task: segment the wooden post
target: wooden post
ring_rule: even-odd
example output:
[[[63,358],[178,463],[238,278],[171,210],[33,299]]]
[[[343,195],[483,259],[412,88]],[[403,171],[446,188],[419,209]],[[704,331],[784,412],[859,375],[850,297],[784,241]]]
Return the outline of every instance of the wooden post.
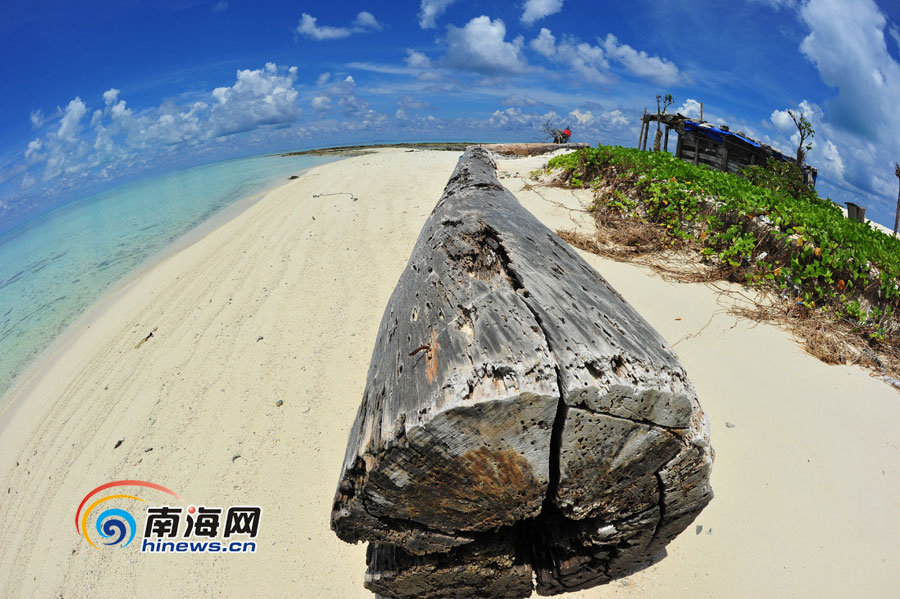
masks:
[[[650,119],[645,116],[644,118],[646,122],[646,126],[644,132],[644,136],[641,148],[642,151],[646,151],[648,141],[650,124]]]
[[[898,231],[898,224],[900,224],[900,191],[898,191],[898,199],[895,219],[895,223],[893,233],[896,238]],[[898,181],[900,181],[900,164],[895,163],[895,174],[898,178]]]
[[[641,121],[641,128],[639,136],[639,142],[637,148],[640,149],[643,143],[644,135],[644,129],[649,125],[646,121],[647,108],[644,106],[644,112]]]
[[[668,143],[670,127],[667,126],[665,131],[664,150],[666,152],[668,152]]]
[[[676,146],[675,156],[680,159],[682,158],[683,140],[683,133],[678,131],[678,138]]]
[[[426,222],[382,318],[370,364],[364,395],[352,429],[332,513],[332,529],[345,541],[371,540],[365,586],[391,598],[473,596],[509,598],[529,596],[533,570],[537,576],[539,593],[579,589],[603,583],[636,568],[683,530],[711,499],[708,424],[680,362],[661,336],[567,244],[533,217],[497,179],[493,158],[484,148],[470,147],[460,160],[439,202]]]
[[[700,105],[700,122],[703,122],[703,103],[701,100]]]
[[[724,172],[728,172],[728,150],[727,145],[723,143],[722,147],[721,166],[721,170]]]
[[[695,153],[693,159],[693,165],[699,165],[700,146],[700,142],[701,136],[699,132],[695,132]]]

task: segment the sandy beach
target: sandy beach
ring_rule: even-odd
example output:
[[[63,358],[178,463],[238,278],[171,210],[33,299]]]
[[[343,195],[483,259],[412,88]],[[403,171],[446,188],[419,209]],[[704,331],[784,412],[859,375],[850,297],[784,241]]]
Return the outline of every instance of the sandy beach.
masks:
[[[150,269],[107,300],[67,334],[65,342],[4,398],[17,406],[0,433],[0,597],[374,597],[362,587],[366,547],[342,544],[329,529],[330,510],[349,432],[361,398],[372,347],[383,310],[420,231],[455,166],[460,152],[387,149],[322,165],[272,191],[241,214]],[[900,587],[896,542],[900,535],[900,451],[895,430],[900,419],[900,393],[858,367],[829,366],[805,354],[787,332],[728,314],[731,299],[708,285],[667,282],[647,269],[581,254],[676,348],[711,422],[716,459],[711,480],[716,497],[690,528],[669,545],[667,558],[634,576],[569,597],[894,597]],[[96,551],[72,527],[81,497],[100,484],[121,479],[149,480],[177,491],[189,505],[260,505],[263,509],[256,555],[146,555],[135,549]],[[546,157],[499,160],[501,180],[550,229],[592,228],[582,209],[589,195],[556,188],[530,188],[528,173],[546,162]]]

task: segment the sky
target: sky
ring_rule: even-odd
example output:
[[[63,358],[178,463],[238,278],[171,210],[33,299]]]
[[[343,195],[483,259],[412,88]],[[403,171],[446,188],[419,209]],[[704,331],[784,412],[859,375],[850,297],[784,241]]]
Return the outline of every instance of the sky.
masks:
[[[344,144],[404,141],[538,141],[545,122],[572,127],[572,141],[636,146],[643,107],[654,109],[656,94],[673,94],[673,110],[695,118],[703,101],[705,120],[726,125],[791,154],[796,153],[797,131],[786,110],[803,111],[816,131],[807,161],[819,169],[819,195],[866,205],[870,218],[892,227],[898,188],[893,166],[900,156],[900,3],[884,0],[550,0],[415,0],[386,2],[250,2],[243,0],[83,0],[79,2],[3,0],[0,10],[0,233],[65,203],[113,185],[175,169],[239,156]]]

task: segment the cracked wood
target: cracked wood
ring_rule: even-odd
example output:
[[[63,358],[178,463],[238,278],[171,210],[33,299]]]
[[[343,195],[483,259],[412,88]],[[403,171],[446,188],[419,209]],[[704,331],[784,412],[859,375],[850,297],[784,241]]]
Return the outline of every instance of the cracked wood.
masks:
[[[478,596],[523,597],[521,581],[534,569],[539,594],[553,594],[603,583],[637,568],[689,524],[712,497],[708,482],[712,457],[705,415],[677,357],[658,333],[568,245],[533,217],[497,180],[491,155],[477,146],[466,151],[424,227],[385,311],[375,343],[364,396],[351,433],[332,514],[332,528],[345,542],[370,541],[368,587],[385,596],[455,597],[451,587],[481,588]],[[495,564],[517,564],[517,575],[500,575]]]

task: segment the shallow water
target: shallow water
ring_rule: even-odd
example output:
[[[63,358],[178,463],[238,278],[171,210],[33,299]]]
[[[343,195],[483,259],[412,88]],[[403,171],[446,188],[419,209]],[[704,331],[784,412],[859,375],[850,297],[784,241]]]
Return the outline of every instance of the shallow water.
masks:
[[[172,172],[112,189],[63,206],[0,236],[0,396],[7,391],[17,375],[70,324],[108,290],[172,242],[236,201],[259,192],[296,172],[335,159],[310,156],[260,156],[226,161]]]

